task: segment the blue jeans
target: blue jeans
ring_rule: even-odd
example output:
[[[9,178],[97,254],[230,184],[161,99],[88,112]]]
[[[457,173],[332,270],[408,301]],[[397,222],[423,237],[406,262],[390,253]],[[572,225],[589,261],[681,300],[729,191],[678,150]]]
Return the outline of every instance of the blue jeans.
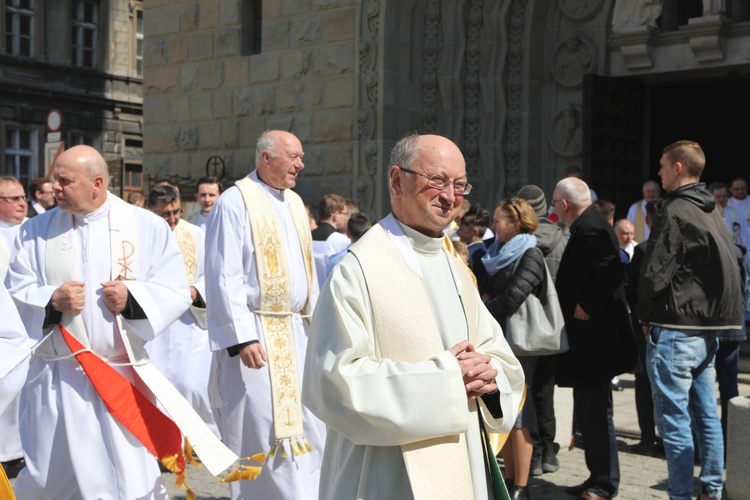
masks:
[[[700,481],[703,494],[721,499],[723,484],[723,444],[721,423],[718,415],[715,392],[716,374],[714,366],[714,358],[718,348],[717,334],[706,330],[697,335],[688,335],[686,331],[652,327],[647,347],[646,366],[651,382],[657,428],[663,440],[667,461],[669,481],[668,493],[671,500],[692,500],[693,496],[693,481],[694,447],[691,427],[697,433],[701,465]]]

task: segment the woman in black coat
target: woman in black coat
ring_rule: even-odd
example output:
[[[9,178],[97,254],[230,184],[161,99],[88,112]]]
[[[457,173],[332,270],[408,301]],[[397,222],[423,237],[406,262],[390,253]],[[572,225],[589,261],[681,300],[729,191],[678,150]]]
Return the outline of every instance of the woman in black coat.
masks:
[[[508,317],[514,314],[531,293],[539,294],[546,274],[543,253],[536,248],[537,239],[531,234],[538,228],[538,220],[535,212],[526,200],[516,197],[500,202],[494,213],[493,228],[496,234],[496,239],[482,259],[487,275],[480,284],[480,290],[488,309],[504,328]],[[527,398],[526,405],[517,420],[502,451],[505,464],[506,482],[513,485],[510,489],[511,500],[529,499],[528,485],[533,447],[529,429],[536,415]],[[526,375],[526,385],[530,386],[536,360],[536,356],[524,356],[519,359]]]

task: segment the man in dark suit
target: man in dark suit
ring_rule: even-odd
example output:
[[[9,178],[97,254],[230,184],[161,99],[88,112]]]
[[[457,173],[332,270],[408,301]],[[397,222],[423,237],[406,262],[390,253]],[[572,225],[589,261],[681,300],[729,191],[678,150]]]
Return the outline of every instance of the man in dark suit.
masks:
[[[618,453],[614,429],[610,380],[616,375],[633,369],[636,359],[636,349],[623,286],[624,270],[619,257],[619,244],[610,224],[591,208],[590,190],[586,183],[577,178],[567,178],[560,181],[555,188],[552,201],[556,214],[570,229],[570,238],[563,254],[557,274],[556,285],[569,339],[570,350],[558,358],[557,385],[573,387],[575,418],[584,442],[586,463],[591,475],[583,484],[567,488],[565,492],[583,499],[594,500],[611,498],[617,493],[620,479]]]

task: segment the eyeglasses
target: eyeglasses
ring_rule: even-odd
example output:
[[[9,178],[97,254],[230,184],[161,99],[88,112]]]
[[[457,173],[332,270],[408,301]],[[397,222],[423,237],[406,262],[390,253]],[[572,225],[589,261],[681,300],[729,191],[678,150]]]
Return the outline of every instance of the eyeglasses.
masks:
[[[439,176],[432,176],[399,166],[398,168],[407,173],[415,174],[428,180],[428,186],[441,190],[446,190],[449,185],[453,185],[454,193],[462,196],[467,195],[472,191],[473,187],[472,185],[464,181],[451,181]]]
[[[18,203],[22,201],[25,201],[25,196],[0,196],[0,199],[3,199],[10,203]]]
[[[564,199],[560,199],[558,200],[552,199],[551,202],[553,206],[558,202],[562,202],[563,200]]]

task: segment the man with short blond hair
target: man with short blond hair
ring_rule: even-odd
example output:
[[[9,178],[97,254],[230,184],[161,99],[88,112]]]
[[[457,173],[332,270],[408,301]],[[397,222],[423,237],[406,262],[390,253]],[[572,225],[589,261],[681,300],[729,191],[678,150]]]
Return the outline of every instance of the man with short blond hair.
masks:
[[[690,499],[694,497],[693,482],[695,447],[691,429],[696,432],[701,466],[701,500],[722,498],[724,452],[721,423],[718,417],[715,392],[716,376],[714,360],[719,345],[718,336],[721,332],[744,329],[743,299],[738,262],[732,238],[710,192],[700,180],[706,161],[705,155],[698,142],[678,141],[667,146],[661,154],[659,175],[666,193],[655,216],[638,284],[636,309],[647,339],[646,367],[651,381],[657,427],[664,443],[669,477],[668,493],[671,499]]]

